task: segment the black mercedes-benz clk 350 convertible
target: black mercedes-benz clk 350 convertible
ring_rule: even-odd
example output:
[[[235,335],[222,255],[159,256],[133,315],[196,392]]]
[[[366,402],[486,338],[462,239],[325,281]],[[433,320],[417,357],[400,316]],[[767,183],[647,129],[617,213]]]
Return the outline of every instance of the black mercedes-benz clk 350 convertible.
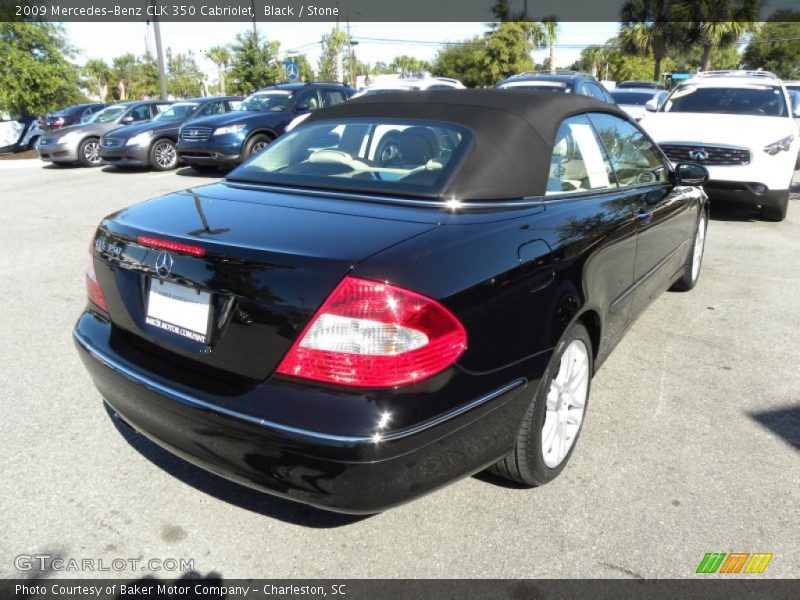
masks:
[[[554,479],[568,462],[584,420],[592,376],[639,314],[665,289],[692,289],[699,275],[707,220],[704,167],[690,164],[671,165],[651,139],[617,107],[588,98],[527,91],[466,90],[374,95],[322,110],[217,183],[163,196],[122,210],[103,219],[95,235],[86,279],[89,301],[73,332],[80,354],[104,400],[123,421],[172,452],[221,476],[294,500],[342,512],[374,513],[486,468],[531,487]]]

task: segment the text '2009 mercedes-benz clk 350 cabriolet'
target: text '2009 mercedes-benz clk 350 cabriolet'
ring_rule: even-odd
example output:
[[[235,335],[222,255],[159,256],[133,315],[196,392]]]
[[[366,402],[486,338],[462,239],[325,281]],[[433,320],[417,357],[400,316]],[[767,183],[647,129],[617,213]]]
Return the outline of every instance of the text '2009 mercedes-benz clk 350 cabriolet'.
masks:
[[[704,167],[690,164],[671,165],[651,139],[617,107],[591,99],[525,91],[458,90],[373,95],[320,111],[219,182],[150,200],[106,217],[95,234],[86,279],[89,301],[73,332],[81,356],[104,400],[122,420],[167,449],[221,476],[294,500],[342,512],[374,513],[486,468],[519,483],[534,487],[559,475],[573,450],[585,416],[592,376],[637,316],[666,288],[691,289],[699,276],[707,220]]]

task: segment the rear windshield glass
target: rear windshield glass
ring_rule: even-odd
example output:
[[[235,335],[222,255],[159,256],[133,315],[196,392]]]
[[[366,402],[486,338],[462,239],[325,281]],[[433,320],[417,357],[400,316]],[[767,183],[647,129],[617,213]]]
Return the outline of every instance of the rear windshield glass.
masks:
[[[655,97],[655,92],[622,92],[612,91],[611,94],[614,99],[618,104],[629,105],[644,105],[646,102]]]
[[[526,81],[524,82],[513,82],[503,83],[499,85],[499,89],[516,90],[523,90],[546,91],[565,93],[569,93],[570,90],[564,82],[550,81]]]
[[[732,114],[771,116],[784,116],[788,114],[781,88],[777,86],[707,87],[698,87],[694,85],[685,85],[676,89],[663,105],[663,112],[727,113]]]
[[[303,125],[269,145],[265,150],[229,174],[227,180],[235,180],[349,191],[430,196],[436,195],[460,160],[471,137],[469,130],[451,123],[386,119],[348,119],[325,121]]]

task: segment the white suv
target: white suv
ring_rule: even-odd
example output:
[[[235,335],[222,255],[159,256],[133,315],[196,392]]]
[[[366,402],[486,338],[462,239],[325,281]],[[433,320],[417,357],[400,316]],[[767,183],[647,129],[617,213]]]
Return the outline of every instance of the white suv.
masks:
[[[674,163],[691,161],[702,164],[708,169],[710,178],[704,188],[709,197],[760,205],[762,218],[779,222],[786,217],[789,193],[800,143],[798,132],[793,116],[800,115],[800,106],[792,106],[786,88],[774,74],[762,71],[711,71],[699,74],[676,87],[658,109],[650,103],[647,107],[650,112],[640,122]]]

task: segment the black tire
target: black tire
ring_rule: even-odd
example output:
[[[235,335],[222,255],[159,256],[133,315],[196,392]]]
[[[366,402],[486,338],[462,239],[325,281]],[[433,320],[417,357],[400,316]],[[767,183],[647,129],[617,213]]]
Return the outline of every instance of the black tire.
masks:
[[[538,389],[530,404],[518,433],[515,448],[510,454],[488,469],[491,473],[518,484],[529,487],[534,487],[548,483],[558,476],[565,467],[577,443],[588,405],[591,388],[591,378],[593,371],[593,360],[591,339],[587,330],[580,322],[576,322],[564,334],[555,349]],[[547,399],[553,379],[557,376],[561,367],[561,359],[565,351],[573,341],[580,341],[584,346],[588,360],[588,380],[582,420],[566,454],[559,464],[552,467],[546,466],[542,444],[543,428],[545,423]]]
[[[766,221],[777,222],[783,221],[786,217],[788,209],[788,191],[786,195],[774,204],[770,205],[762,205],[761,210],[761,218]]]
[[[81,165],[85,167],[95,167],[100,166],[102,160],[99,155],[99,138],[93,137],[89,137],[81,142],[78,149],[78,159]]]
[[[246,142],[243,153],[243,161],[248,159],[262,150],[272,141],[271,137],[265,134],[257,134],[253,136]]]
[[[199,173],[211,173],[215,172],[219,169],[216,165],[200,164],[189,164],[188,166]]]
[[[689,291],[695,287],[699,278],[703,255],[708,221],[707,213],[703,212],[698,222],[692,241],[684,267],[683,275],[669,288],[673,291]],[[695,247],[698,243],[698,237],[701,227],[703,228],[702,247],[700,251],[699,264],[696,274],[693,269]]]
[[[179,161],[176,144],[167,138],[161,138],[152,143],[148,156],[148,161],[152,169],[158,171],[168,171],[177,168]]]

